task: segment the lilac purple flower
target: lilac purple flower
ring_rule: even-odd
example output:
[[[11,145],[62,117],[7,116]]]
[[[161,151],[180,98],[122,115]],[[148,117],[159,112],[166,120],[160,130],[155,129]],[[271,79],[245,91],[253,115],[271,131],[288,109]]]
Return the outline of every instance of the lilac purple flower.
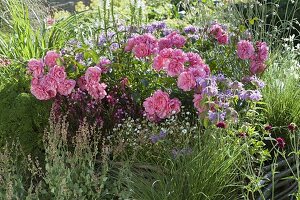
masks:
[[[260,91],[256,90],[255,89],[249,97],[251,100],[256,101],[260,101],[262,99],[262,95],[261,95]]]
[[[161,130],[159,134],[154,135],[150,136],[150,139],[153,144],[157,143],[158,141],[163,139],[167,136],[167,132],[163,130]]]
[[[163,35],[166,36],[172,33],[174,30],[169,28],[165,28],[161,31],[163,31]]]
[[[243,84],[242,83],[237,81],[234,81],[230,83],[229,86],[232,90],[242,90],[243,88]]]
[[[218,94],[218,88],[216,86],[210,85],[212,86],[208,86],[203,89],[203,93],[207,95],[208,96],[212,96],[210,97],[215,96]]]
[[[185,26],[184,31],[186,33],[195,33],[197,30],[198,29],[194,26],[190,25],[186,27]]]
[[[110,49],[111,51],[115,51],[120,48],[120,45],[117,43],[115,42],[110,45]]]

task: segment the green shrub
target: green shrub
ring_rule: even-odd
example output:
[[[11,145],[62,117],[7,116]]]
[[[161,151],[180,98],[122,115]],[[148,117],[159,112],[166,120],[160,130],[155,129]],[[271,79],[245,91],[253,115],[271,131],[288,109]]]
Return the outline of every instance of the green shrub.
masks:
[[[0,86],[0,110],[1,108],[0,117],[0,146],[4,145],[6,141],[11,142],[18,138],[23,149],[26,153],[37,153],[40,151],[42,138],[42,133],[48,120],[51,104],[51,102],[43,102],[39,101],[31,95],[28,87],[29,81],[25,75],[25,70],[20,68],[17,66],[10,66],[5,68],[0,68],[0,77],[1,81]]]

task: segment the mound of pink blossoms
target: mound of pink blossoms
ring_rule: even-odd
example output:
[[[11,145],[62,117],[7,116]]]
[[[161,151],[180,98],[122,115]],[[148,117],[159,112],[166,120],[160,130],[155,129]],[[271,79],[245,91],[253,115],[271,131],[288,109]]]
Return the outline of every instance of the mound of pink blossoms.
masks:
[[[151,121],[156,121],[156,122],[166,118],[174,114],[180,113],[180,109],[181,103],[177,98],[171,99],[170,100],[169,94],[160,90],[157,90],[153,95],[149,97],[144,101],[143,106],[144,106],[147,118]]]
[[[250,60],[250,70],[251,74],[260,74],[265,71],[266,67],[265,63],[268,58],[269,49],[266,43],[264,42],[259,42],[261,41],[256,42],[255,49],[251,41],[246,40],[242,40],[238,42],[237,47],[237,54],[240,59],[246,60]]]
[[[146,34],[142,35],[139,35],[129,39],[125,48],[125,51],[132,51],[137,58],[143,58],[154,54],[158,52],[158,42],[156,38],[152,35],[150,34]]]
[[[37,99],[42,100],[48,100],[54,98],[58,94],[65,96],[67,96],[71,94],[76,85],[76,80],[67,79],[67,74],[64,67],[57,65],[57,60],[62,59],[59,54],[54,51],[48,51],[46,55],[43,60],[31,59],[28,63],[28,72],[32,75],[31,88],[31,92]],[[103,99],[107,94],[105,90],[107,86],[105,83],[99,83],[102,70],[106,70],[106,66],[110,64],[109,60],[103,57],[100,62],[97,66],[88,68],[84,76],[83,76],[77,80],[78,85],[80,89],[85,90],[95,99]]]
[[[76,83],[74,80],[68,80],[66,75],[65,68],[61,66],[56,65],[57,59],[60,59],[60,55],[53,51],[49,51],[44,58],[44,62],[41,60],[33,59],[29,60],[28,65],[28,69],[30,73],[31,73],[33,77],[31,83],[31,92],[37,99],[42,100],[48,100],[56,96],[58,93],[62,95],[66,96],[70,94],[74,88]],[[47,75],[44,71],[48,71]]]
[[[160,39],[159,40],[158,42],[159,50],[162,50],[166,48],[173,48],[171,47],[181,48],[185,45],[186,41],[185,37],[181,35],[174,31],[165,37]]]
[[[224,45],[229,43],[229,37],[227,33],[220,24],[216,23],[215,23],[210,27],[209,32],[217,41],[219,44]]]

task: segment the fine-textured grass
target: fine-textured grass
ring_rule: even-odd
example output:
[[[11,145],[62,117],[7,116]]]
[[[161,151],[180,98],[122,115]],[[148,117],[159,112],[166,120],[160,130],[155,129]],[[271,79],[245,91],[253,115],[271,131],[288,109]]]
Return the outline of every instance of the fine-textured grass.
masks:
[[[196,146],[194,146],[192,153],[175,157],[169,157],[165,163],[160,163],[156,170],[151,170],[150,173],[141,173],[138,171],[133,177],[132,186],[134,194],[134,198],[148,200],[153,199],[167,199],[182,200],[187,199],[191,200],[206,199],[234,199],[238,197],[237,190],[236,192],[238,181],[238,172],[236,166],[241,163],[241,153],[243,148],[241,148],[230,139],[218,131],[209,130],[202,134],[199,141]]]
[[[300,121],[299,115],[300,117],[300,92],[299,88],[300,84],[299,75],[299,69],[294,56],[296,55],[293,52],[289,51],[284,54],[277,56],[273,63],[269,67],[269,68],[263,77],[265,82],[266,82],[266,86],[263,91],[263,96],[267,111],[265,115],[267,121],[274,126],[282,126],[287,125],[293,122],[299,125]]]
[[[5,22],[7,28],[6,32],[0,32],[0,55],[5,57],[19,61],[25,61],[31,58],[39,58],[49,49],[58,49],[62,47],[64,43],[76,35],[74,30],[77,25],[77,21],[81,14],[73,15],[64,20],[58,22],[50,28],[45,23],[45,19],[40,18],[34,9],[30,9],[25,1],[6,0],[2,0],[2,4],[4,5],[5,9],[9,15],[2,16],[2,21],[6,21]],[[36,20],[38,23],[34,25],[31,23]]]

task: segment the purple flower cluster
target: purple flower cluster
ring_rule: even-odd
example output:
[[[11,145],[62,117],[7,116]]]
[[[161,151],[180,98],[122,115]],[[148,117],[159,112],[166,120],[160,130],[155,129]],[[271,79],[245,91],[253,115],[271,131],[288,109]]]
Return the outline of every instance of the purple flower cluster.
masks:
[[[154,22],[150,24],[143,26],[142,29],[144,32],[145,33],[154,33],[156,31],[161,30],[166,28],[166,23],[163,21],[156,21],[158,22]]]
[[[238,122],[238,114],[237,110],[241,109],[237,103],[237,100],[241,102],[247,102],[251,101],[254,102],[262,100],[262,96],[259,89],[263,87],[264,83],[256,77],[247,77],[248,81],[244,81],[244,83],[237,81],[233,81],[221,74],[213,75],[207,78],[201,78],[197,79],[197,85],[195,91],[198,95],[202,96],[202,100],[198,106],[199,101],[194,101],[196,108],[202,108],[197,110],[202,113],[207,112],[207,116],[209,120],[213,123],[223,122],[227,120],[230,120],[234,122]],[[254,89],[247,89],[249,88],[256,88]]]
[[[153,135],[150,137],[151,142],[154,144],[163,139],[167,136],[167,132],[163,130],[161,130],[159,134]]]

